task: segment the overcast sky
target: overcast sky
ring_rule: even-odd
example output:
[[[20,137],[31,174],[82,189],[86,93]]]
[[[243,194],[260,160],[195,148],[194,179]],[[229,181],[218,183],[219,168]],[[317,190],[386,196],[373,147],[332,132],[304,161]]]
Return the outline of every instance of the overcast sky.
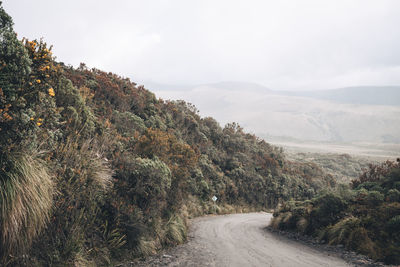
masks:
[[[128,77],[137,83],[153,82],[173,84],[202,84],[221,81],[245,81],[259,83],[273,89],[325,89],[361,85],[400,85],[400,0],[294,0],[290,1],[212,0],[151,0],[129,1],[115,0],[111,1],[99,0],[3,0],[4,9],[13,17],[16,31],[20,38],[25,37],[32,39],[43,37],[46,42],[54,46],[53,51],[59,61],[76,66],[83,61],[89,66],[112,72]]]

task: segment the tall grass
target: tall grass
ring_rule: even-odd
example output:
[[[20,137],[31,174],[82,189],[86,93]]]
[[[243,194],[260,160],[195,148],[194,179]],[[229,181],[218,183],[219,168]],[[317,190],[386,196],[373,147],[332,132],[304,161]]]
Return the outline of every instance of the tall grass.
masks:
[[[8,162],[2,166],[8,165],[0,171],[0,228],[1,232],[0,237],[1,244],[0,251],[1,258],[4,259],[8,256],[14,257],[23,254],[33,240],[41,231],[49,219],[50,211],[52,207],[53,197],[55,190],[54,183],[44,162],[34,155],[18,154],[8,157]]]
[[[331,245],[343,244],[345,247],[367,255],[373,258],[377,258],[376,250],[376,246],[370,238],[366,229],[362,227],[361,222],[358,218],[352,216],[343,219],[334,225],[330,227],[326,230],[327,235],[327,239]]]
[[[102,154],[101,147],[92,140],[81,140],[76,136],[66,137],[64,142],[59,144],[53,156],[57,160],[53,168],[57,176],[55,180],[59,194],[55,196],[54,209],[52,216],[52,223],[48,225],[45,236],[32,245],[32,255],[40,255],[39,261],[44,265],[51,263],[55,265],[62,264],[69,266],[85,265],[85,259],[89,262],[109,262],[110,252],[124,240],[114,240],[118,234],[114,228],[108,225],[101,226],[106,222],[103,207],[108,189],[112,186],[111,176],[112,172],[109,168],[107,161]],[[87,242],[90,238],[91,242]]]
[[[340,221],[334,225],[327,229],[329,244],[334,245],[346,243],[348,241],[349,237],[354,231],[355,229],[360,227],[360,221],[358,218],[354,217],[351,216]]]
[[[63,163],[64,169],[61,171],[60,175],[65,177],[68,167],[74,169],[79,173],[80,181],[77,181],[78,185],[80,183],[89,185],[96,188],[89,191],[107,191],[110,187],[112,183],[112,172],[110,169],[106,159],[104,158],[102,148],[93,140],[86,140],[82,142],[76,137],[68,137],[66,141],[58,146],[56,154],[58,161]]]
[[[166,225],[166,243],[169,244],[179,244],[183,243],[186,239],[187,232],[187,228],[182,218],[174,214],[170,218]]]

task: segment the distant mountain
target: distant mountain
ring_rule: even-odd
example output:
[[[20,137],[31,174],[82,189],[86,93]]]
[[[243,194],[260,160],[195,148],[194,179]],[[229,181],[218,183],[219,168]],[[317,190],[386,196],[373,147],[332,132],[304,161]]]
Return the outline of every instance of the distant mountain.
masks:
[[[188,91],[192,90],[196,88],[208,88],[221,89],[231,91],[242,90],[251,91],[266,92],[276,94],[282,94],[280,93],[287,94],[291,92],[285,92],[275,91],[268,88],[262,85],[255,83],[235,81],[227,81],[212,83],[192,85],[174,84],[168,84],[158,83],[150,81],[146,81],[144,82],[146,89],[157,92],[162,91]]]
[[[214,83],[199,85],[202,86],[209,87],[227,90],[239,90],[244,91],[242,90],[251,91],[255,92],[254,91],[266,93],[275,93],[278,91],[274,91],[262,85],[255,83],[245,82],[225,81],[223,82]]]
[[[293,91],[284,91],[274,90],[256,83],[229,81],[222,82],[196,85],[184,85],[162,84],[151,82],[146,82],[145,84],[148,89],[156,91],[183,91],[192,90],[196,88],[207,88],[221,89],[231,91],[235,91],[239,90],[244,91],[258,92],[267,94],[294,96],[311,98],[325,100],[338,103],[348,104],[383,105],[400,106],[400,86],[365,86],[349,87],[325,90]]]
[[[285,92],[271,90],[259,84],[238,82],[223,82],[173,90],[159,90],[152,88],[158,96],[167,99],[183,99],[194,104],[200,111],[203,116],[212,116],[222,123],[226,123],[234,121],[239,123],[244,127],[260,136],[282,136],[311,141],[350,142],[400,143],[400,87],[355,87],[321,91]]]
[[[152,91],[153,90],[162,91],[181,90],[186,90],[195,86],[191,85],[173,84],[168,84],[160,83],[149,81],[144,81],[143,83],[146,88],[147,89]]]

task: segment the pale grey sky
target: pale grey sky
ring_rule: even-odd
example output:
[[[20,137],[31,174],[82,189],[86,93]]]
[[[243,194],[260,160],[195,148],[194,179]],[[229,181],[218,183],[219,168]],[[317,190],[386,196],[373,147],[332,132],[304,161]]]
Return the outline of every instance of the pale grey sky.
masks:
[[[59,61],[76,66],[83,61],[89,66],[126,76],[139,83],[146,81],[174,84],[201,84],[222,81],[241,81],[256,82],[273,89],[323,89],[361,85],[400,85],[400,79],[400,0],[283,0],[278,1],[232,0],[164,0],[130,1],[116,0],[112,1],[96,0],[3,0],[4,9],[14,18],[15,28],[19,36],[31,39],[43,37],[47,43],[54,45],[53,50]]]

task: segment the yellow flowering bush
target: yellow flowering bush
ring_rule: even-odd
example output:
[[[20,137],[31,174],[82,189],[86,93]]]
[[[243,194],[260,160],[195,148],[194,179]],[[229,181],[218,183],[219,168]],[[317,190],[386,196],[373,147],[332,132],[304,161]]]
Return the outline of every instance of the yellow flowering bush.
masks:
[[[55,96],[55,92],[53,88],[49,88],[48,90],[48,94],[53,97]]]

